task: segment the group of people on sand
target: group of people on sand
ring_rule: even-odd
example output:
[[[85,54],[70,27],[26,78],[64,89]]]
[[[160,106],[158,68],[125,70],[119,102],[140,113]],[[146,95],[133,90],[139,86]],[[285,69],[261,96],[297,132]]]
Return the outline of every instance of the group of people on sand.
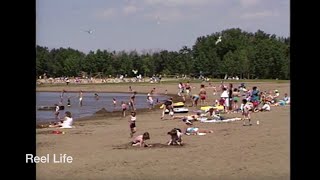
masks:
[[[283,98],[280,98],[280,94],[278,90],[270,91],[261,91],[257,86],[253,86],[252,89],[248,90],[244,83],[234,89],[231,83],[228,87],[222,83],[219,89],[221,93],[219,98],[212,102],[212,107],[204,112],[197,111],[193,114],[179,116],[174,114],[173,101],[172,96],[163,102],[163,107],[160,118],[163,119],[167,110],[171,119],[179,119],[187,126],[184,128],[174,128],[166,133],[171,136],[166,145],[183,145],[182,136],[185,135],[202,135],[208,133],[213,133],[214,131],[210,129],[205,129],[193,126],[195,122],[202,118],[217,120],[222,120],[227,119],[220,114],[222,113],[235,113],[242,112],[243,126],[252,125],[252,121],[251,116],[253,112],[271,111],[271,106],[275,106],[290,105],[290,98],[286,92]],[[137,131],[137,115],[135,97],[136,99],[137,92],[133,90],[131,86],[129,86],[129,91],[133,93],[129,98],[129,102],[121,101],[122,116],[125,118],[127,109],[131,110],[129,120],[130,138],[133,138],[131,142],[132,146],[151,147],[151,145],[145,142],[150,139],[150,133],[146,132],[134,137]],[[210,102],[206,102],[207,96],[206,86],[203,84],[200,85],[199,93],[196,94],[191,92],[193,87],[190,84],[190,82],[184,83],[180,82],[178,86],[179,89],[178,94],[185,103],[186,98],[190,98],[193,107],[197,107],[199,99],[201,105],[210,105]],[[65,116],[62,120],[58,116],[59,107],[57,104],[56,113],[56,118],[61,120],[57,123],[51,124],[50,127],[58,127],[67,128],[72,127],[73,119],[70,111],[65,111]],[[147,98],[146,100],[151,110],[154,106],[153,94],[155,93],[155,87],[147,94]],[[82,105],[83,92],[79,91],[79,103]],[[113,97],[113,106],[117,105],[116,99]],[[214,95],[216,95],[219,91],[214,87]],[[218,110],[215,106],[223,106],[223,109]],[[95,98],[99,98],[97,94],[95,94]],[[209,87],[213,87],[212,83]]]

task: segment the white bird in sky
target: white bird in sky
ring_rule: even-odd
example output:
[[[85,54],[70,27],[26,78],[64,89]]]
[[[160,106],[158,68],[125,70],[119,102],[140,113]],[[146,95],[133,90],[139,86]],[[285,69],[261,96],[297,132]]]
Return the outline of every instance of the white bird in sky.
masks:
[[[216,45],[223,40],[221,39],[222,37],[223,36],[219,36],[218,40],[215,42]]]
[[[92,34],[93,32],[93,30],[87,30],[83,31],[89,33],[87,34]]]

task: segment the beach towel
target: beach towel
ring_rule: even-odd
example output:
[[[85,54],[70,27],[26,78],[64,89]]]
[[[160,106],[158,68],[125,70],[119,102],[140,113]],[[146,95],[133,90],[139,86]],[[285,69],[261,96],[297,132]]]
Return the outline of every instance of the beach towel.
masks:
[[[208,118],[204,117],[200,118],[199,117],[199,121],[203,123],[218,123],[229,122],[238,121],[242,119],[240,118],[232,118],[221,120],[208,120]]]

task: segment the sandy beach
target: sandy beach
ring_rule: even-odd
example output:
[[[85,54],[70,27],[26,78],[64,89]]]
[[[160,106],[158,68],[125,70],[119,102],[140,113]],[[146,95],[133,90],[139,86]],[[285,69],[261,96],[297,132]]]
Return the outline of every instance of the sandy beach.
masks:
[[[187,126],[179,120],[170,120],[168,114],[164,120],[160,119],[161,109],[157,108],[152,110],[141,110],[137,112],[137,135],[149,131],[151,139],[147,141],[155,146],[146,148],[131,147],[127,144],[131,141],[128,121],[130,116],[123,118],[116,114],[111,115],[108,113],[97,116],[75,121],[73,129],[62,129],[66,134],[51,134],[57,128],[48,128],[36,129],[36,156],[50,156],[50,162],[36,164],[36,175],[39,180],[97,179],[108,179],[112,180],[123,179],[146,180],[170,178],[175,179],[219,179],[228,180],[236,179],[283,180],[290,179],[290,106],[272,107],[271,112],[252,113],[253,126],[242,126],[243,121],[238,121],[226,123],[205,123],[195,122],[194,126],[213,130],[215,132],[201,136],[191,136],[183,135],[184,146],[165,146],[170,137],[166,133],[175,127],[183,129]],[[139,93],[149,93],[152,88],[156,88],[156,93],[164,94],[166,90],[170,94],[178,94],[178,83],[152,84],[120,84],[73,85],[37,86],[36,91],[60,91],[64,89],[68,91],[113,92],[128,92],[129,85]],[[261,91],[278,89],[282,98],[285,92],[290,95],[290,83],[263,82],[255,83],[245,83],[250,90],[255,84]],[[60,157],[60,154],[73,157],[72,163],[63,163],[54,162],[53,156]],[[212,89],[206,88],[208,96],[208,102],[213,103],[220,94],[213,96]],[[192,83],[194,93],[199,93],[200,83]],[[241,117],[241,113],[225,114],[226,117]],[[188,107],[190,111],[197,109]],[[233,85],[238,86],[239,82]],[[256,124],[257,119],[260,123]]]

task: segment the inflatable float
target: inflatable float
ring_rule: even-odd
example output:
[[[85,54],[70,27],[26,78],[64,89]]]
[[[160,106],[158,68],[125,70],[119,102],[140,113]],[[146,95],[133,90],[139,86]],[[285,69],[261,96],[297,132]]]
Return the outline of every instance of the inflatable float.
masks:
[[[176,108],[184,107],[184,103],[182,102],[176,102],[178,103],[173,103],[173,107]]]
[[[37,110],[48,111],[55,111],[56,107],[57,106],[41,106],[37,108],[39,109]],[[59,110],[64,110],[65,107],[63,106],[59,106]]]
[[[187,113],[190,111],[186,108],[173,108],[174,113]],[[169,112],[170,111],[166,109],[165,112],[165,114],[168,114]]]
[[[224,110],[224,106],[219,105],[217,106],[204,106],[199,109],[203,111],[208,111],[210,108],[214,108],[216,110],[223,111]]]
[[[175,108],[179,108],[184,107],[184,103],[182,102],[176,102],[178,103],[173,103],[173,107]],[[165,106],[163,103],[160,107],[160,109],[164,108]]]

